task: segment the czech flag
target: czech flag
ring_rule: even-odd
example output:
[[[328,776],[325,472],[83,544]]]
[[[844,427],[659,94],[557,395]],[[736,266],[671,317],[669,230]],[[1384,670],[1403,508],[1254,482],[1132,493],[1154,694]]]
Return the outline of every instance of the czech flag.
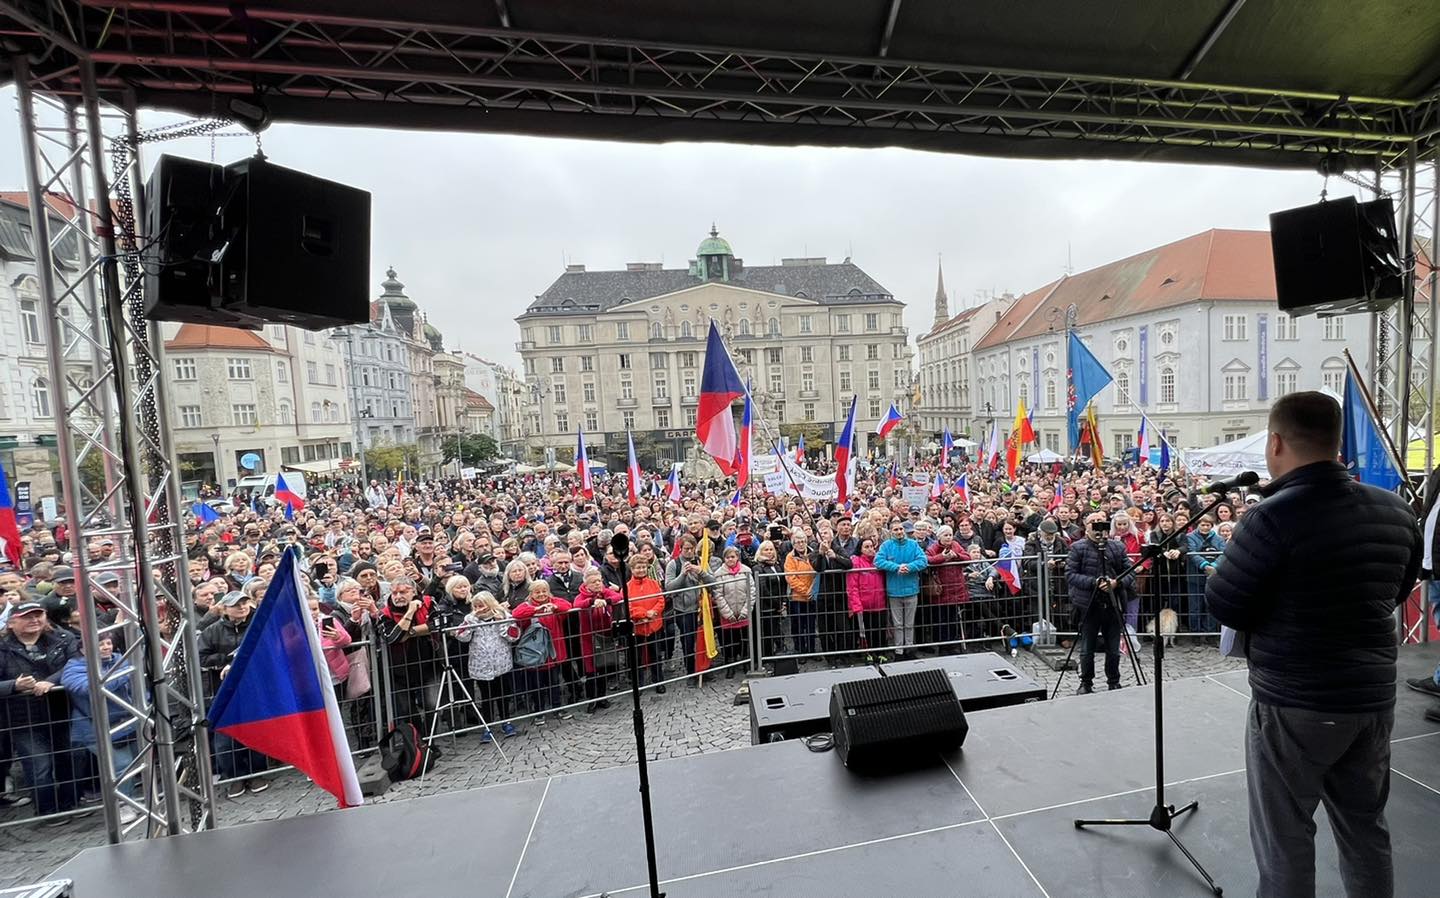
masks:
[[[588,454],[582,430],[577,430],[578,440],[576,459],[577,473],[579,477],[580,493],[587,499],[592,499],[594,495],[592,477],[588,460]]]
[[[746,393],[745,387],[722,341],[715,323],[712,318],[709,331],[698,400],[696,435],[704,450],[712,457],[723,473],[728,476],[734,474],[738,440],[733,416],[730,410],[731,404]]]
[[[745,487],[748,482],[751,466],[752,438],[752,399],[748,382],[745,392],[741,428],[735,458],[735,475],[737,487],[736,496]]]
[[[219,513],[205,502],[198,501],[193,504],[191,509],[199,524],[206,525],[219,521],[220,517]]]
[[[998,467],[1000,451],[999,448],[999,442],[998,423],[993,421],[987,443],[985,461],[985,465],[989,470],[993,471]]]
[[[950,453],[953,448],[954,444],[952,436],[948,428],[945,428],[943,434],[940,463],[942,468],[948,468],[950,461]]]
[[[879,439],[884,439],[888,433],[896,427],[903,419],[903,417],[892,402],[885,416],[881,418],[877,424],[875,431]]]
[[[939,499],[945,486],[945,480],[942,473],[937,472],[931,484],[930,498],[935,499]]]
[[[835,449],[835,460],[837,467],[835,478],[837,489],[837,504],[844,504],[849,494],[854,437],[854,426],[857,397],[852,395],[852,402],[848,413],[847,420]]]
[[[798,465],[803,465],[804,461],[805,451],[804,436],[799,434],[795,455],[795,460]]]
[[[673,465],[668,479],[665,491],[666,496],[670,501],[678,504],[680,502],[682,493],[679,478],[679,468]]]
[[[336,797],[341,808],[361,805],[363,799],[320,641],[300,581],[296,550],[287,549],[207,714],[213,731],[225,734],[256,751],[292,765],[309,776],[320,787]]]
[[[1011,594],[1018,594],[1021,590],[1021,571],[1019,559],[1014,556],[1010,546],[1006,544],[1001,547],[995,567],[999,577],[1007,586]]]
[[[970,498],[968,490],[968,471],[959,477],[953,484],[959,498],[963,500],[967,508],[970,506]]]
[[[1143,466],[1148,462],[1150,451],[1150,440],[1148,424],[1148,419],[1142,414],[1140,425],[1137,435],[1137,463]]]
[[[1171,448],[1163,428],[1160,435],[1161,444],[1160,447],[1160,465],[1163,470],[1168,471],[1171,466]]]
[[[898,478],[898,462],[893,459],[889,479],[889,486],[891,490],[897,489],[899,485]]]
[[[287,521],[293,521],[294,517],[294,505],[287,501],[285,504],[284,516]]]
[[[305,501],[303,496],[293,491],[286,482],[283,474],[277,474],[274,496],[277,502],[290,506],[297,510],[302,510],[305,506]]]
[[[4,468],[0,464],[0,548],[13,567],[19,568],[22,560],[22,538],[18,528],[13,498]]]
[[[627,485],[629,504],[633,507],[639,504],[641,481],[641,471],[637,461],[633,441],[633,433],[627,430],[628,451],[627,474]]]

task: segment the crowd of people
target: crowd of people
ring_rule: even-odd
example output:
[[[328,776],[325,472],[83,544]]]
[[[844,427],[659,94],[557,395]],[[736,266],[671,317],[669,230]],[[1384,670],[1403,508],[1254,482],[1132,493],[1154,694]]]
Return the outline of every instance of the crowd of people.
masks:
[[[372,745],[385,723],[407,719],[428,732],[447,670],[472,698],[459,709],[485,742],[606,708],[627,675],[613,627],[627,594],[641,656],[641,684],[659,694],[704,675],[729,677],[783,660],[834,665],[936,652],[989,650],[1046,620],[1056,631],[1075,631],[1084,615],[1068,567],[1083,552],[1088,520],[1104,519],[1125,561],[1140,560],[1143,546],[1189,526],[1199,507],[1194,478],[1181,472],[1067,463],[1023,466],[1013,479],[962,458],[946,475],[950,485],[921,507],[911,507],[886,467],[862,465],[845,505],[764,493],[757,482],[736,496],[730,480],[684,483],[678,502],[655,495],[630,506],[623,477],[600,478],[592,498],[583,498],[573,475],[530,475],[489,479],[316,484],[298,510],[235,494],[231,512],[187,528],[188,573],[197,617],[198,659],[209,695],[218,688],[285,550],[296,549],[336,693],[356,748]],[[77,545],[62,528],[35,527],[25,538],[22,565],[0,571],[0,794],[0,805],[28,804],[57,824],[94,797],[98,726],[84,671],[72,560],[79,551],[92,563],[114,555],[110,540]],[[1217,629],[1204,604],[1204,583],[1221,562],[1229,531],[1256,498],[1235,494],[1145,567],[1117,596],[1127,629],[1142,633],[1164,608],[1176,612],[1180,633],[1211,634]],[[213,747],[216,769],[230,797],[265,789],[266,758],[217,735]],[[104,596],[125,586],[111,573],[95,594],[108,629],[100,650],[102,665],[122,665],[127,628]],[[110,730],[117,770],[134,757],[135,733]],[[622,561],[611,544],[625,533],[632,549]],[[935,467],[922,464],[906,480],[924,481]],[[966,491],[952,484],[964,471]]]

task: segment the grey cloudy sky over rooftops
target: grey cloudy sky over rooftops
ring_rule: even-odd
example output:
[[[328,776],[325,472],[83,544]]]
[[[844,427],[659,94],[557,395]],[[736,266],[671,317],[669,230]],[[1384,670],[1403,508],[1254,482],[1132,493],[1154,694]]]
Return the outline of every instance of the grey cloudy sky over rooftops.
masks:
[[[1078,271],[1213,227],[1264,229],[1269,212],[1317,201],[1323,180],[1312,173],[1165,164],[1004,160],[900,150],[780,148],[719,144],[629,144],[508,136],[276,125],[263,134],[264,151],[273,162],[372,191],[372,297],[389,265],[444,336],[447,349],[460,348],[515,365],[516,316],[562,272],[565,263],[610,270],[638,260],[684,268],[713,221],[747,265],[769,265],[791,256],[847,257],[905,302],[912,336],[929,328],[932,318],[937,253],[942,255],[953,314],[983,291],[1025,292],[1063,273],[1068,250]],[[0,91],[0,189],[24,188],[13,88]],[[226,164],[253,152],[253,139],[237,137],[214,141],[214,160]],[[211,141],[194,139],[164,144],[163,152],[209,159]],[[142,115],[143,127],[174,121],[174,116]],[[1354,192],[1349,183],[1330,181],[1331,196]],[[162,148],[154,145],[146,151],[147,171]]]

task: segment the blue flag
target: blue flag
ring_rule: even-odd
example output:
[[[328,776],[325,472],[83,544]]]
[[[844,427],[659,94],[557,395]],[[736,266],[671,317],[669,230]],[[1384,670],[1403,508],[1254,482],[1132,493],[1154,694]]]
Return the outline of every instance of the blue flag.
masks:
[[[285,508],[284,515],[285,519],[293,521],[294,517],[294,505],[290,502],[285,502]]]
[[[1390,491],[1397,490],[1403,479],[1386,449],[1379,429],[1370,413],[1359,384],[1352,371],[1347,371],[1344,393],[1341,459],[1352,475],[1361,482]]]
[[[192,511],[196,518],[199,524],[204,525],[220,520],[220,516],[217,511],[206,503],[201,501],[197,501],[192,506]]]
[[[1068,383],[1067,404],[1070,447],[1078,446],[1081,427],[1080,418],[1095,395],[1114,379],[1083,343],[1073,329],[1069,334],[1067,357],[1067,377]]]
[[[1160,434],[1161,443],[1160,450],[1160,466],[1162,470],[1168,471],[1171,466],[1171,458],[1170,445],[1163,429]]]
[[[252,507],[255,513],[262,516],[266,513],[266,508],[260,495],[257,493],[253,496],[252,503]]]

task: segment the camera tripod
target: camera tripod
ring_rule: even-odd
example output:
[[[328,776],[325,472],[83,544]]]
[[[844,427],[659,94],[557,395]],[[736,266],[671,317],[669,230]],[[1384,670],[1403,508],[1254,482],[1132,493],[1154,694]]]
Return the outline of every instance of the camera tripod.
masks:
[[[1198,808],[1198,801],[1193,801],[1179,808],[1165,802],[1162,674],[1164,651],[1164,637],[1157,632],[1153,644],[1154,666],[1153,684],[1154,690],[1154,728],[1156,768],[1155,802],[1148,818],[1126,819],[1076,819],[1073,824],[1077,830],[1090,826],[1147,826],[1166,834],[1196,870],[1216,897],[1224,894],[1223,890],[1173,832],[1173,820]],[[1193,516],[1185,530],[1176,529],[1156,544],[1145,547],[1141,560],[1134,563],[1120,578],[1133,574],[1149,559],[1157,557],[1226,499],[1223,493],[1201,512]]]
[[[454,709],[467,707],[473,711],[485,732],[491,735],[492,741],[504,760],[508,765],[508,758],[475,700],[451,662],[448,654],[442,654],[443,662],[442,675],[438,685],[436,705],[433,711],[426,741],[427,746],[435,740],[442,713],[451,712],[451,724],[450,731],[453,737],[455,729],[453,715]],[[428,764],[427,769],[422,770],[421,779],[422,784],[428,769]]]
[[[1101,604],[1106,605],[1114,617],[1122,638],[1129,649],[1128,653],[1138,685],[1145,685],[1146,681],[1138,659],[1139,640],[1137,634],[1134,638],[1126,626],[1118,604],[1112,592],[1102,600],[1101,591],[1097,585],[1092,591],[1091,601],[1079,620],[1076,638],[1072,643],[1060,668],[1054,689],[1051,695],[1051,701],[1057,697],[1063,681],[1065,673],[1070,667],[1077,646],[1083,637],[1090,614]],[[1101,557],[1104,574],[1109,575],[1109,562],[1102,550]],[[1132,569],[1113,579],[1118,581],[1137,569],[1139,565],[1133,565]]]

